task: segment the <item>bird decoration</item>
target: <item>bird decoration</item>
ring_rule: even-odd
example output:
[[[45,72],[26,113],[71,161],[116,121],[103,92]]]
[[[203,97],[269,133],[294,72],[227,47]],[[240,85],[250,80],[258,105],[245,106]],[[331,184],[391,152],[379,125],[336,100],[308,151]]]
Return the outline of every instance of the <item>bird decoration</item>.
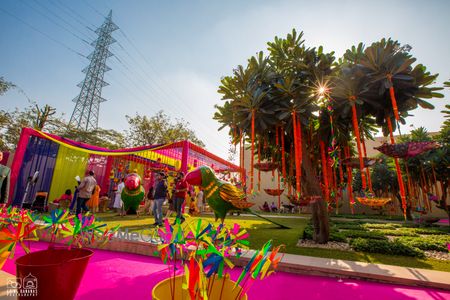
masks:
[[[121,194],[121,198],[124,204],[124,208],[125,212],[130,213],[136,213],[140,203],[144,199],[145,191],[141,183],[141,179],[139,175],[135,173],[129,173],[125,179],[125,186]]]
[[[233,211],[241,211],[249,213],[268,221],[282,228],[287,229],[288,227],[273,221],[258,214],[249,208],[255,204],[247,201],[245,193],[234,185],[228,182],[219,179],[211,168],[207,166],[200,166],[187,174],[185,177],[186,182],[191,185],[202,187],[206,201],[213,211],[216,219],[221,219],[222,223],[223,223],[228,212]]]

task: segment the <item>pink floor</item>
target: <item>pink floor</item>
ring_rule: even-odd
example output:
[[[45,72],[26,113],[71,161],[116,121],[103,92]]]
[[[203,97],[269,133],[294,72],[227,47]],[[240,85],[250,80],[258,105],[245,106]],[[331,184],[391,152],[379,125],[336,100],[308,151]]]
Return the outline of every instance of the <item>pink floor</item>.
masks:
[[[341,280],[325,277],[297,275],[279,272],[265,280],[255,282],[249,293],[249,299],[331,299],[335,300],[340,299],[350,300],[361,299],[368,300],[372,299],[376,300],[429,299],[437,300],[450,299],[450,292],[438,290],[377,283],[345,279]],[[80,286],[76,299],[83,300],[118,299],[122,300],[151,299],[151,290],[156,283],[168,276],[166,267],[159,259],[145,256],[99,250],[95,250]],[[9,260],[3,270],[15,275],[15,264]],[[35,251],[46,248],[46,243],[33,243],[31,249]],[[232,272],[232,278],[238,277],[239,269]],[[23,251],[18,247],[16,257],[23,255]]]

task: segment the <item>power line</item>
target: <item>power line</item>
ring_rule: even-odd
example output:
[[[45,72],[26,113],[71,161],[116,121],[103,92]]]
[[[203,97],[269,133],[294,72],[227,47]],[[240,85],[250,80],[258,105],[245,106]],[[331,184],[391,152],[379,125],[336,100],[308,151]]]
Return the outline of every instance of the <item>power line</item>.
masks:
[[[153,72],[158,73],[158,72],[148,60],[137,47],[131,39],[126,34],[122,29],[119,29],[120,32],[134,49],[141,57],[153,71]],[[175,98],[176,98],[182,103],[184,107],[191,115],[195,115],[197,113],[192,109],[191,109],[181,97],[172,89],[172,95],[174,96],[170,96],[157,82],[156,84],[160,90],[162,90],[165,95],[167,95],[168,99]],[[195,118],[191,120],[198,125],[200,125],[207,130],[211,132],[211,136],[218,141],[217,138],[217,131],[212,129],[210,126],[203,126],[206,124],[197,118]],[[164,81],[160,76],[159,78],[163,84],[170,87],[171,86]]]
[[[82,19],[86,21],[90,26],[94,27],[92,28],[88,26],[86,26],[89,30],[95,33],[95,30],[93,28],[95,28],[95,25],[90,22],[91,21],[87,19],[83,16],[79,14],[69,6],[59,0],[54,0],[56,1],[62,6],[68,9],[72,14],[76,16],[80,19]]]
[[[32,6],[27,2],[18,1],[23,5],[25,5],[27,6],[45,18],[52,23],[66,31],[75,37],[79,39],[85,43],[89,45],[90,45],[90,42],[87,41],[75,33],[71,30],[57,22],[52,19],[48,14],[44,13],[40,10],[33,6]]]
[[[19,21],[35,31],[46,37],[50,40],[56,43],[70,51],[84,58],[88,58],[86,56],[75,50],[69,46],[68,46],[64,43],[54,38],[48,34],[35,27],[12,13],[7,11],[1,7],[0,6],[0,11]]]
[[[195,111],[188,106],[177,94],[177,93],[172,90],[172,95],[169,95],[169,93],[159,85],[157,81],[152,79],[152,77],[143,69],[142,65],[138,63],[122,45],[118,41],[118,44],[123,50],[136,64],[142,70],[145,75],[149,77],[151,81],[169,101],[171,104],[171,98],[177,98],[182,103],[189,113],[195,114]],[[122,29],[118,29],[121,33],[129,43],[141,57],[150,67],[157,75],[158,72],[136,46],[134,43],[126,34]],[[105,16],[101,13],[93,6],[87,1],[83,0],[83,2],[99,15]],[[177,112],[183,114],[176,105],[172,106],[175,108]],[[198,125],[204,125],[202,122],[202,124],[198,123]],[[208,125],[204,127],[209,129]],[[165,85],[169,85],[166,82]]]
[[[69,22],[67,18],[60,17],[58,13],[55,13],[55,11],[51,9],[43,4],[38,2],[35,2],[38,4],[57,18],[74,29],[79,33],[83,35],[90,37],[88,38],[92,40],[96,39],[86,33],[77,26],[76,26]],[[56,12],[62,12],[63,13],[71,18],[81,25],[83,29],[88,30],[89,33],[92,33],[94,31],[89,30],[89,28],[82,23],[63,7],[57,2],[53,0],[50,1],[54,4],[51,7],[56,10]]]
[[[105,18],[107,17],[100,12],[93,6],[87,1],[85,0],[83,0],[84,3],[91,8],[91,9],[104,18]]]

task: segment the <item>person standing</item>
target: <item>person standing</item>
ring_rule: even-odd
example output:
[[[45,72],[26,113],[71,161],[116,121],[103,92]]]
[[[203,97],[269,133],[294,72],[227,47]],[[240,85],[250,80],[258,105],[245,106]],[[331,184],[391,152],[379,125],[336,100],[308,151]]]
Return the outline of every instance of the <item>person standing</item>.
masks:
[[[80,177],[77,175],[75,178],[77,184],[74,188],[74,194],[71,202],[69,208],[69,210],[72,214],[77,205],[78,193],[79,193],[78,186],[80,185],[81,181]]]
[[[97,186],[95,187],[92,195],[89,201],[86,203],[89,208],[91,208],[93,213],[98,213],[99,201],[101,189],[99,185],[95,185]]]
[[[94,173],[92,170],[88,172],[88,176],[87,176],[83,179],[78,187],[78,193],[77,206],[76,215],[80,214],[82,210],[87,213],[89,210],[86,205],[86,203],[91,197],[97,184],[97,183],[94,177]]]
[[[10,176],[10,168],[6,166],[0,164],[0,203],[7,203],[8,201],[9,194]],[[0,161],[4,160],[3,159],[3,153],[4,152],[0,151]]]
[[[125,187],[125,182],[124,184],[125,178],[122,178],[121,181],[117,187],[117,189],[115,192],[115,197],[114,201],[113,208],[115,208],[117,213],[121,216],[123,215],[123,202],[121,198],[122,191]]]
[[[155,187],[154,198],[153,213],[155,220],[154,226],[162,226],[162,206],[167,197],[167,184],[165,178],[165,174],[162,172],[158,173],[158,174],[156,178],[156,183]]]
[[[184,173],[182,172],[178,172],[175,182],[175,189],[174,206],[177,216],[176,214],[176,219],[179,219],[182,224],[185,220],[185,219],[182,212],[182,208],[184,204],[185,199],[188,188],[187,182],[184,179]],[[177,223],[175,219],[174,224]]]

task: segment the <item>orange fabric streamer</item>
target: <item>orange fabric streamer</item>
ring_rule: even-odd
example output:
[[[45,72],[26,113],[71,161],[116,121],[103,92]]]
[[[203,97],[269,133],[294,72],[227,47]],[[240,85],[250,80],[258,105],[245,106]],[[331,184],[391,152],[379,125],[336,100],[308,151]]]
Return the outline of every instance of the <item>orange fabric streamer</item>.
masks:
[[[297,117],[297,140],[298,152],[297,156],[299,161],[299,166],[300,166],[299,170],[300,194],[301,192],[301,187],[302,169],[302,161],[303,157],[302,148],[302,131],[301,122],[299,117]]]
[[[292,178],[293,174],[293,170],[294,162],[292,160],[293,157],[294,159],[293,148],[292,144],[291,144],[289,165],[289,178]],[[292,188],[291,181],[289,181],[288,191],[288,195],[291,196],[292,194]]]
[[[285,153],[285,148],[284,135],[284,131],[283,127],[280,128],[281,132],[281,147],[282,169],[282,173],[284,180],[285,183],[286,181],[286,170]]]
[[[373,193],[373,191],[371,177],[369,168],[366,168],[367,180],[370,192]],[[367,158],[366,144],[365,143],[364,135],[361,136],[363,149],[364,155],[364,157]]]
[[[400,166],[397,158],[394,158],[397,174],[398,183],[399,185],[403,211],[404,217],[406,220],[406,195],[403,181]],[[393,134],[393,130],[391,121],[389,117],[390,116],[386,116],[386,119],[390,135],[391,144],[395,144],[395,140]]]
[[[357,145],[358,152],[360,164],[360,170],[362,183],[362,187],[365,191],[366,187],[366,177],[363,170],[364,170],[364,161],[362,155],[361,145],[360,134],[357,116],[356,105],[354,102],[356,99],[354,99],[354,97],[350,99],[353,101],[352,106],[352,118],[355,137],[356,137]]]
[[[295,169],[296,175],[296,190],[297,194],[295,195],[295,199],[301,193],[300,178],[300,164],[298,154],[298,139],[297,128],[296,113],[292,112],[292,120],[294,140],[294,153],[295,165],[296,171]]]
[[[393,75],[389,74],[386,76],[391,85],[389,89],[390,96],[393,110],[395,119],[398,121],[400,120],[398,111],[397,102],[395,96],[395,92],[392,80],[392,76]]]
[[[261,172],[258,168],[258,192],[260,192],[261,188]],[[261,148],[260,144],[261,144],[259,141],[258,146],[258,163],[262,162],[261,161],[260,159],[261,157]]]
[[[327,166],[325,150],[325,145],[324,141],[321,140],[319,143],[320,147],[321,157],[322,173],[323,177],[324,189],[325,198],[328,203],[329,200],[329,186],[328,181]]]
[[[250,169],[250,181],[251,179],[250,186],[250,192],[253,193],[254,181],[254,150],[255,130],[255,110],[253,109],[251,113],[251,153],[250,158],[251,156]]]
[[[352,214],[354,214],[354,207],[355,201],[354,199],[352,185],[353,181],[352,174],[352,170],[350,166],[347,166],[347,177],[348,175],[347,185],[349,197],[350,206]],[[344,150],[346,158],[350,158],[350,151],[349,146],[346,146]]]

